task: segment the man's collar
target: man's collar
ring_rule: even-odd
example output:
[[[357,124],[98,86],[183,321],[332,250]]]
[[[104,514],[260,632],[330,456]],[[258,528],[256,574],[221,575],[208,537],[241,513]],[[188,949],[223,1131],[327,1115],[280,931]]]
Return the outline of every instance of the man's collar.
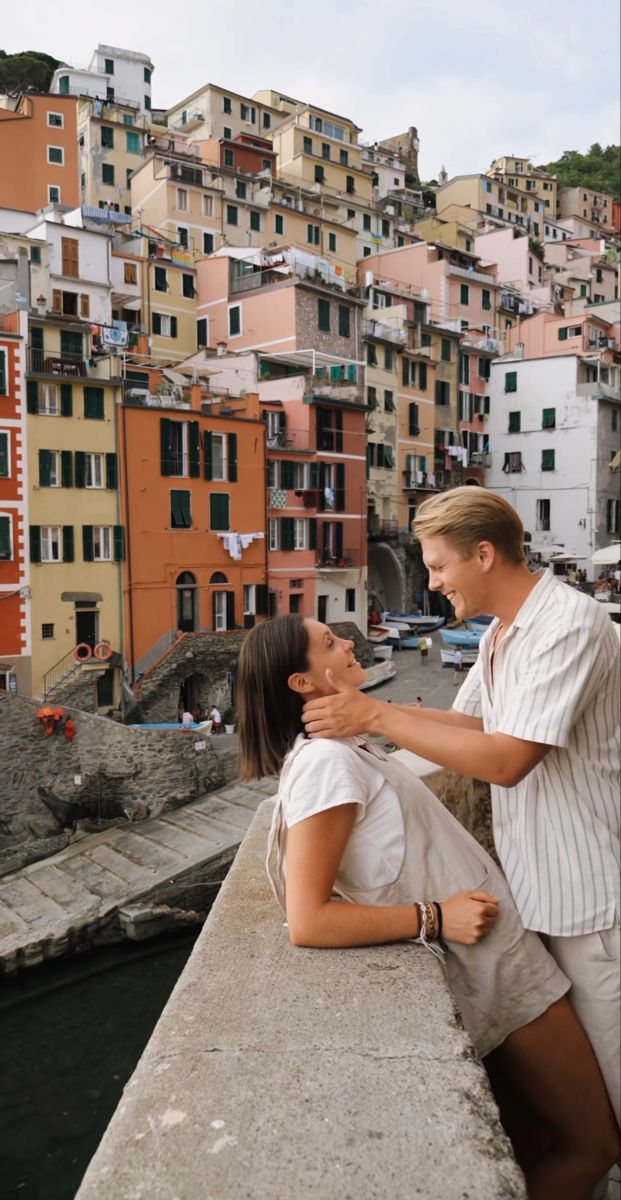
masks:
[[[546,603],[555,584],[554,576],[550,570],[541,570],[536,583],[511,623],[511,628],[526,628],[534,620]]]

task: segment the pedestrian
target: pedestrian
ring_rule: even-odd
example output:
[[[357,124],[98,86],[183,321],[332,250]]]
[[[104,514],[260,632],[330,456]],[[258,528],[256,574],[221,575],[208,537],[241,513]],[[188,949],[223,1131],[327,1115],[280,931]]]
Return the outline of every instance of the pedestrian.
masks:
[[[416,939],[440,958],[463,1020],[489,1070],[503,1071],[521,1120],[531,1106],[537,1125],[529,1163],[523,1158],[532,1200],[583,1200],[619,1152],[619,1135],[593,1051],[565,995],[571,984],[535,933],[524,931],[504,877],[483,849],[411,771],[376,745],[357,739],[333,741],[303,735],[303,700],[313,697],[314,703],[354,696],[367,675],[354,656],[354,642],[336,636],[326,624],[291,614],[255,626],[244,641],[239,661],[238,708],[242,780],[281,773],[269,840],[267,867],[274,892],[286,915],[289,939],[297,947],[344,948]],[[387,711],[430,727],[434,723],[392,704]],[[323,971],[315,957],[306,968],[307,985]]]
[[[454,668],[453,681],[452,680],[454,687],[462,683],[463,658],[463,654],[461,648],[458,646],[455,651],[453,657]]]
[[[422,665],[426,665],[428,655],[429,645],[429,640],[426,636],[420,637],[419,646],[421,661]]]
[[[198,724],[202,722],[205,718],[204,711],[200,703],[197,702],[194,706],[192,710],[192,716],[194,723]]]
[[[190,729],[194,723],[193,716],[191,712],[187,710],[182,712],[181,723],[184,729]]]
[[[421,697],[417,696],[411,707],[421,707],[423,706],[423,702]]]
[[[597,1056],[616,1116],[619,1122],[621,1066],[619,840],[618,791],[619,767],[619,647],[616,631],[605,610],[588,595],[568,588],[549,571],[530,573],[524,558],[524,530],[519,516],[503,497],[482,488],[464,486],[439,494],[420,505],[413,525],[434,590],[441,591],[453,605],[458,621],[486,611],[495,617],[481,640],[478,657],[448,712],[430,709],[419,715],[353,690],[309,702],[303,717],[308,734],[342,738],[364,733],[378,734],[453,771],[491,783],[493,825],[496,847],[524,926],[543,935],[554,957],[572,983],[570,997]]]
[[[214,705],[210,711],[209,716],[212,721],[212,733],[220,733],[222,730],[222,718],[220,710]]]

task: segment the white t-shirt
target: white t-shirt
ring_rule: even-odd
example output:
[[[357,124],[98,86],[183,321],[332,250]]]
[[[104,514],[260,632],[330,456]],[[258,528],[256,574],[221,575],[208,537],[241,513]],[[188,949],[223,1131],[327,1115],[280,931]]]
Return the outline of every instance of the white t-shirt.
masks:
[[[215,707],[213,707],[210,713],[210,718],[213,722],[217,723],[221,723],[221,714],[219,710]]]
[[[303,746],[292,764],[282,800],[284,820],[288,828],[318,813],[343,804],[355,803],[358,807],[354,826],[338,869],[338,878],[347,889],[352,890],[381,887],[394,882],[400,872],[405,854],[405,834],[402,813],[397,793],[373,763],[373,757],[370,753],[368,764],[360,759],[349,739],[313,739]]]

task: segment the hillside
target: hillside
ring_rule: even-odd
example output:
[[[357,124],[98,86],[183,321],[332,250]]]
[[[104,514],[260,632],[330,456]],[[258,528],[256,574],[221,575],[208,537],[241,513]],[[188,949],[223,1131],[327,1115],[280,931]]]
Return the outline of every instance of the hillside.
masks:
[[[598,143],[594,143],[584,155],[576,150],[565,150],[558,160],[545,165],[545,169],[558,176],[559,187],[585,186],[593,190],[611,194],[618,200],[621,195],[621,150],[619,146],[611,145],[604,148]]]
[[[47,92],[54,71],[59,64],[58,60],[40,51],[24,51],[8,55],[0,49],[0,92],[5,93],[20,91],[24,91],[29,88],[42,92]]]

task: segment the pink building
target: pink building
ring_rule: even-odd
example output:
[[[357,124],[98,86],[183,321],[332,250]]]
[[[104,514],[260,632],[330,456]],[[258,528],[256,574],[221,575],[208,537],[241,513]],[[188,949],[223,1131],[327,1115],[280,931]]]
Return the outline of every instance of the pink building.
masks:
[[[602,363],[613,362],[621,349],[621,327],[588,313],[568,317],[544,312],[519,323],[506,333],[506,352],[515,351],[519,345],[523,346],[523,358],[528,359],[565,355],[577,355],[584,357],[595,352],[602,355]]]
[[[431,319],[433,323],[446,325],[459,331],[472,327],[493,329],[494,325],[498,285],[495,264],[489,264],[483,267],[478,257],[439,242],[432,244],[421,242],[408,246],[372,255],[359,262],[359,282],[364,285],[370,272],[385,280],[407,285],[428,298],[431,306]]]

